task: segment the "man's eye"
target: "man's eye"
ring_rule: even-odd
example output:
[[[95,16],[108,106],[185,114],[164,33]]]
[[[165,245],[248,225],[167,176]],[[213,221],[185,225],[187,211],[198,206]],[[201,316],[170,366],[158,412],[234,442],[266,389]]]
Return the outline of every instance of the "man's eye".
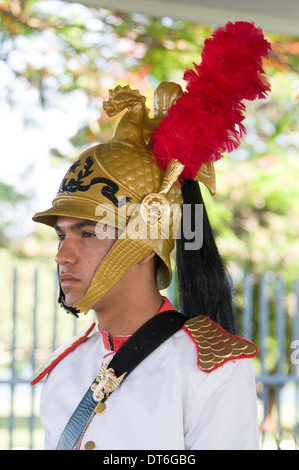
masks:
[[[63,241],[65,239],[65,235],[63,234],[57,234],[57,236],[59,240],[59,241]]]
[[[84,237],[82,238],[90,238],[95,236],[95,233],[89,232],[83,232],[82,236]]]

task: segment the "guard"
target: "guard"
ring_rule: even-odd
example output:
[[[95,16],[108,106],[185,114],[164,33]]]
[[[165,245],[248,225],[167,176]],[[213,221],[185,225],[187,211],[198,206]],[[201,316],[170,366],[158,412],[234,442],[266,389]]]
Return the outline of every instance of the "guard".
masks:
[[[254,373],[251,360],[258,352],[255,345],[237,336],[232,306],[231,291],[223,263],[217,249],[200,190],[200,184],[205,184],[213,195],[216,191],[214,164],[223,154],[237,148],[245,129],[243,123],[245,107],[244,101],[265,97],[270,88],[261,65],[270,47],[261,30],[250,23],[237,21],[219,29],[205,43],[201,63],[185,73],[186,92],[178,84],[165,82],[157,87],[154,98],[154,114],[151,118],[144,97],[136,90],[119,86],[109,92],[109,99],[103,106],[108,116],[114,116],[126,109],[110,141],[93,147],[81,154],[67,172],[50,209],[35,214],[32,220],[54,227],[60,241],[56,259],[60,284],[59,301],[66,311],[77,316],[94,310],[97,321],[53,354],[35,374],[32,385],[46,377],[41,399],[41,418],[45,431],[45,449],[72,450],[133,450],[259,449],[259,444]],[[180,311],[176,311],[161,291],[170,285],[175,264],[177,270]]]

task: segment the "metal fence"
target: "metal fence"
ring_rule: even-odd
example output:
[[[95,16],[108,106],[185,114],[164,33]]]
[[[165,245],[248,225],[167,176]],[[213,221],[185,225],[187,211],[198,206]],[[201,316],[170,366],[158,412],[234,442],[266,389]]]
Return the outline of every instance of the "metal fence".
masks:
[[[271,272],[263,275],[254,281],[254,276],[246,275],[238,287],[243,299],[240,313],[242,324],[242,336],[258,344],[259,352],[256,367],[256,377],[257,389],[260,407],[260,426],[262,446],[266,446],[270,436],[275,442],[276,448],[282,448],[287,440],[287,448],[297,449],[297,440],[299,428],[298,410],[299,402],[299,354],[297,354],[299,341],[299,283],[297,278],[287,290],[285,281],[281,277],[277,277]]]
[[[57,285],[56,272],[43,267],[28,269],[25,264],[19,269],[13,269],[10,277],[6,268],[0,277],[5,310],[1,311],[0,354],[0,449],[43,449],[43,433],[39,417],[39,402],[41,385],[31,387],[29,383],[36,366],[46,358],[50,353],[93,320],[88,316],[76,321],[57,306]],[[233,282],[236,315],[239,322],[240,335],[255,343],[259,348],[259,354],[254,360],[258,398],[258,408],[262,448],[297,448],[299,396],[299,280],[295,280],[290,286],[272,273],[267,273],[259,277],[253,274],[241,276]],[[165,293],[176,306],[175,281]]]

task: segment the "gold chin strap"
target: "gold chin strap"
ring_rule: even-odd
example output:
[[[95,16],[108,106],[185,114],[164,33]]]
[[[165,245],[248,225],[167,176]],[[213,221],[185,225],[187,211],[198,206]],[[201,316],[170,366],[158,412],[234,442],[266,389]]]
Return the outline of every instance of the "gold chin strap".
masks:
[[[126,234],[129,225],[119,239],[115,243],[107,256],[102,262],[96,272],[86,294],[72,306],[86,315],[94,306],[116,283],[120,281],[129,270],[153,251],[155,247],[155,243],[151,240],[141,239],[137,240],[127,237]]]
[[[182,164],[173,159],[169,163],[164,176],[159,193],[152,193],[146,196],[132,215],[127,226],[113,246],[98,268],[86,293],[83,297],[72,306],[81,312],[86,314],[112,287],[118,283],[129,270],[138,263],[155,250],[160,239],[169,236],[168,232],[171,220],[173,217],[172,221],[177,228],[181,214],[177,211],[171,211],[170,205],[167,199],[167,195],[174,184],[177,180],[184,168]]]

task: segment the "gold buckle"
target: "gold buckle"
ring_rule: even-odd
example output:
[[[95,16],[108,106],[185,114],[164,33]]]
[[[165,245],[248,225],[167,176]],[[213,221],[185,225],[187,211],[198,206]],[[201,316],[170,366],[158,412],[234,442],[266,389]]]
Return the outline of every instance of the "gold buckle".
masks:
[[[97,375],[96,380],[91,386],[91,390],[93,391],[93,397],[96,402],[102,401],[106,394],[106,398],[118,387],[124,378],[126,374],[126,372],[117,378],[113,369],[108,367],[112,359],[112,356],[101,368]]]

